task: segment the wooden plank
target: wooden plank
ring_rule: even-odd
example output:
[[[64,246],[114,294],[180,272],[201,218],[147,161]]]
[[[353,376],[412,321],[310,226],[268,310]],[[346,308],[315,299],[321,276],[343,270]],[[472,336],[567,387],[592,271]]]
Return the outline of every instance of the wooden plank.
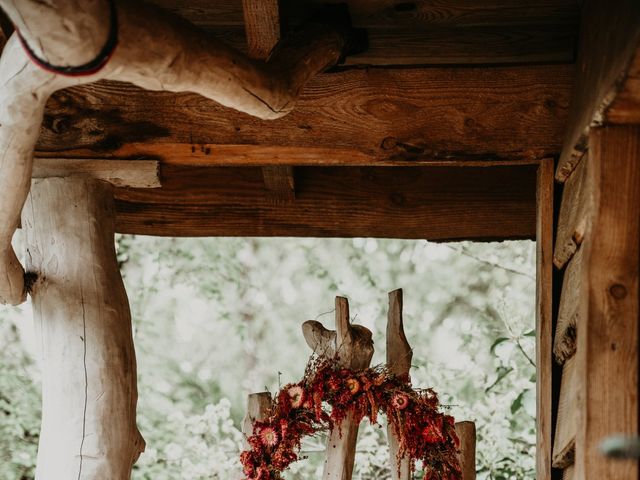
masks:
[[[561,469],[574,464],[575,446],[575,440],[578,427],[579,416],[578,399],[580,385],[576,373],[575,362],[575,358],[571,358],[564,364],[561,380],[560,395],[553,447],[553,467]]]
[[[441,167],[372,168],[301,167],[296,170],[296,202],[277,206],[265,200],[265,189],[260,168],[205,167],[201,168],[166,165],[161,170],[163,187],[159,189],[117,189],[117,227],[119,232],[171,236],[286,236],[416,238],[440,239],[471,238],[480,239],[533,238],[535,234],[535,166],[445,168]]]
[[[574,355],[576,348],[577,328],[583,328],[585,323],[584,300],[587,294],[586,287],[583,281],[584,268],[583,250],[581,247],[569,263],[564,276],[553,348],[554,357],[559,364],[564,364],[567,359]]]
[[[476,426],[474,422],[468,421],[464,421],[455,423],[455,429],[460,441],[460,450],[459,457],[462,474],[461,480],[476,480]]]
[[[546,1],[534,6],[523,1],[498,1],[464,2],[420,0],[413,2],[354,0],[349,2],[354,25],[368,30],[370,47],[366,52],[347,58],[347,64],[383,65],[416,64],[432,65],[457,64],[547,62],[574,62],[579,19],[579,4],[576,0]],[[179,14],[237,47],[244,48],[243,15],[240,1],[206,2],[202,0],[193,2],[157,0],[153,2]],[[282,10],[289,25],[298,25],[308,18],[325,0],[283,1]]]
[[[34,159],[32,178],[63,177],[76,177],[91,178],[108,182],[118,187],[145,188],[159,188],[161,185],[159,177],[159,162],[154,160],[112,160],[108,161],[100,160],[41,158]]]
[[[295,200],[295,183],[294,170],[292,166],[268,166],[262,167],[262,171],[265,187],[268,193],[268,197],[273,203],[280,204],[290,202]]]
[[[583,241],[588,225],[590,214],[593,209],[593,187],[589,181],[587,153],[583,159],[565,182],[557,227],[557,231],[554,254],[554,263],[557,268],[562,268],[574,254],[576,250]]]
[[[593,176],[596,205],[592,226],[584,243],[588,296],[583,299],[587,304],[588,318],[584,328],[578,328],[576,357],[580,387],[580,424],[576,440],[576,478],[588,480],[597,479],[637,480],[638,474],[638,461],[619,461],[604,457],[599,450],[601,440],[614,434],[638,436],[638,283],[640,228],[638,209],[640,202],[640,127],[617,126],[591,129],[589,144],[589,158]]]
[[[536,420],[537,431],[536,468],[538,480],[551,480],[552,432],[553,425],[552,414],[552,337],[553,333],[552,318],[552,297],[553,277],[552,254],[553,242],[554,186],[553,175],[554,167],[553,160],[548,159],[541,162],[537,171],[536,218],[536,276],[537,280],[536,289],[536,380],[537,389]]]
[[[575,468],[573,465],[564,469],[562,479],[565,480],[573,480],[576,478],[575,475]]]
[[[578,62],[579,72],[573,97],[567,132],[556,176],[559,181],[564,181],[575,167],[587,147],[587,137],[590,127],[608,123],[614,118],[618,121],[626,122],[633,119],[615,118],[615,101],[620,95],[624,96],[626,106],[630,102],[636,106],[640,100],[640,90],[630,89],[629,80],[630,66],[637,74],[640,67],[640,3],[636,0],[619,0],[613,3],[604,2],[599,0],[585,0],[583,12]],[[635,121],[640,123],[640,110],[636,110]],[[637,82],[640,76],[635,76]]]
[[[147,92],[123,83],[103,82],[57,92],[49,102],[37,151],[69,158],[79,149],[86,159],[87,148],[95,153],[89,157],[106,157],[128,143],[157,143],[184,144],[194,152],[203,144],[260,145],[265,146],[346,149],[380,160],[445,160],[450,158],[474,160],[508,160],[545,158],[559,152],[573,77],[573,68],[561,65],[497,68],[391,69],[349,70],[317,76],[305,90],[295,110],[284,118],[273,121],[263,121],[224,108],[195,94],[175,94],[164,92]]]

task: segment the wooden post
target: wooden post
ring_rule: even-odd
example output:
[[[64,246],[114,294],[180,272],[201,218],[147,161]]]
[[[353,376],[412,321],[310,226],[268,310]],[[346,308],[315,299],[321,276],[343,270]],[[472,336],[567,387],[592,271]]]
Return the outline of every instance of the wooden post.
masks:
[[[537,183],[536,273],[537,282],[536,287],[536,383],[537,388],[536,419],[537,433],[536,468],[538,480],[551,480],[552,448],[552,431],[553,427],[552,412],[552,377],[553,369],[552,348],[553,336],[552,313],[553,233],[553,212],[554,164],[552,159],[542,160],[538,168]]]
[[[640,226],[640,164],[640,127],[611,126],[592,129],[589,135],[588,161],[594,207],[590,224],[582,246],[584,253],[583,285],[586,285],[586,296],[582,300],[586,322],[577,328],[576,367],[579,415],[576,439],[575,478],[589,480],[594,479],[637,480],[639,472],[637,460],[618,460],[605,457],[600,450],[601,442],[607,437],[620,434],[634,436],[638,434],[638,332],[639,298],[638,286]]]
[[[249,394],[247,398],[247,412],[243,421],[242,431],[245,436],[245,450],[251,447],[246,440],[249,436],[253,435],[253,423],[257,420],[263,420],[267,418],[272,404],[272,395],[268,392],[257,393]]]
[[[386,346],[387,366],[390,372],[399,377],[409,377],[410,370],[413,353],[411,347],[406,338],[403,326],[402,310],[403,306],[403,297],[402,290],[398,289],[389,293],[389,304],[386,337]],[[390,452],[391,468],[391,478],[394,480],[411,480],[410,460],[406,457],[398,459],[399,443],[391,424],[387,425],[387,434]]]
[[[35,180],[24,210],[22,221],[27,241],[27,270],[36,274],[38,279],[32,288],[35,319],[42,349],[43,409],[36,478],[40,480],[76,480],[129,479],[132,465],[144,449],[144,442],[136,426],[136,364],[129,306],[116,259],[114,244],[114,220],[113,187],[106,182],[83,178],[48,178]]]
[[[335,358],[340,367],[357,370],[369,367],[374,350],[371,331],[359,325],[350,325],[348,299],[336,296],[336,310],[335,315],[336,331],[330,331],[326,329],[317,321],[308,321],[303,324],[303,334],[308,344],[317,354],[321,354],[331,358]],[[341,424],[337,425],[330,433],[327,445],[327,451],[323,474],[323,480],[351,480],[355,457],[357,435],[359,425],[350,414]]]
[[[456,432],[460,440],[460,450],[459,457],[462,474],[462,480],[476,480],[476,427],[474,422],[466,421],[455,423]]]

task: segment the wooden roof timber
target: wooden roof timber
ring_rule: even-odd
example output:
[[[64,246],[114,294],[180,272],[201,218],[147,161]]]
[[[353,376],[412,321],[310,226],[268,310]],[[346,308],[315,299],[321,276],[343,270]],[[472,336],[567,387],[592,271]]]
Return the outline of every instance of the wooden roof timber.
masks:
[[[343,67],[317,77],[305,90],[295,111],[281,120],[264,122],[227,109],[196,95],[146,92],[125,84],[104,82],[57,93],[49,102],[36,156],[53,161],[158,160],[163,186],[152,191],[117,189],[117,227],[120,232],[174,236],[209,235],[375,236],[401,238],[464,239],[532,238],[535,234],[535,171],[539,160],[559,153],[573,80],[573,47],[577,26],[577,3],[569,0],[548,0],[533,8],[523,2],[413,2],[351,0],[350,5],[355,24],[368,28],[372,46],[366,55],[351,59],[351,64],[368,64],[367,68]],[[314,1],[280,2],[281,13],[275,3],[250,0],[195,1],[159,0],[155,1],[217,34],[235,33],[224,38],[244,49],[248,37],[251,56],[263,57],[277,36],[278,16],[293,24],[313,10]],[[407,63],[430,63],[430,67],[388,67]],[[267,12],[241,10],[243,5],[250,9],[269,7]]]

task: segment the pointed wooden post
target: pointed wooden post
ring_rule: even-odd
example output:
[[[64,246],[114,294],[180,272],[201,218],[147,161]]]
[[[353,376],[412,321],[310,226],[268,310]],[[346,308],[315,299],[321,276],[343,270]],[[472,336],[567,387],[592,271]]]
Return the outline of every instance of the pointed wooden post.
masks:
[[[49,178],[35,180],[24,210],[22,222],[27,241],[27,271],[38,275],[31,291],[42,358],[42,421],[36,475],[37,480],[129,480],[132,466],[144,448],[144,442],[136,426],[136,365],[129,305],[116,258],[114,243],[114,219],[113,186],[102,181],[84,178]]]
[[[303,333],[308,344],[317,354],[335,358],[340,367],[356,370],[368,368],[374,351],[371,332],[364,327],[350,324],[348,300],[342,297],[336,297],[336,311],[335,315],[336,331],[330,331],[326,329],[317,321],[308,321],[303,324]],[[349,414],[343,422],[331,431],[328,439],[326,457],[323,474],[323,480],[351,480],[355,457],[356,443],[359,425]]]
[[[403,326],[402,310],[403,306],[403,293],[401,288],[389,293],[389,304],[386,337],[386,346],[387,366],[390,372],[399,377],[404,377],[408,378],[412,360],[413,352],[406,338]],[[400,445],[392,426],[388,423],[387,430],[391,464],[391,476],[393,480],[411,480],[410,460],[406,457],[402,458],[398,456]]]

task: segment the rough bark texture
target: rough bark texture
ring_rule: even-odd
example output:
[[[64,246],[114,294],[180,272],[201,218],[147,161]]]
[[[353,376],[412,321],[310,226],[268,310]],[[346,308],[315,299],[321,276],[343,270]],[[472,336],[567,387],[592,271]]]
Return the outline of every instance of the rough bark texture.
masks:
[[[42,348],[43,410],[36,476],[38,480],[76,479],[81,480],[130,479],[131,466],[144,449],[144,442],[136,426],[136,363],[133,343],[129,305],[118,267],[114,246],[114,215],[112,186],[95,180],[50,178],[35,181],[22,218],[28,245],[28,270],[39,276],[32,292],[36,324]]]

